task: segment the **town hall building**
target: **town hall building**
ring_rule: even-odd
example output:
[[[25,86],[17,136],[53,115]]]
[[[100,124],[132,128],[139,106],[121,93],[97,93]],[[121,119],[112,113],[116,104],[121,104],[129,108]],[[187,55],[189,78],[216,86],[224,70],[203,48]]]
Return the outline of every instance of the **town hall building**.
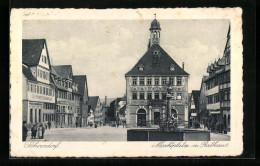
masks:
[[[166,99],[167,91],[167,86],[172,88],[170,103],[170,113],[176,117],[180,123],[180,126],[188,126],[188,84],[189,74],[184,69],[184,62],[182,68],[166,53],[160,45],[161,29],[160,24],[155,17],[151,24],[150,31],[150,37],[147,51],[130,71],[125,74],[126,84],[126,127],[147,127],[157,125],[159,125],[161,119],[167,108],[167,103]]]

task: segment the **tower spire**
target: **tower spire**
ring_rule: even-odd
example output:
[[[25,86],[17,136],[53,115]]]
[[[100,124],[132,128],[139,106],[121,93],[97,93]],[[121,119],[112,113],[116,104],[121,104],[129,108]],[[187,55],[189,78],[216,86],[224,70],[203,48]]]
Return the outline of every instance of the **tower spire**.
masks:
[[[154,15],[156,20],[156,13]]]

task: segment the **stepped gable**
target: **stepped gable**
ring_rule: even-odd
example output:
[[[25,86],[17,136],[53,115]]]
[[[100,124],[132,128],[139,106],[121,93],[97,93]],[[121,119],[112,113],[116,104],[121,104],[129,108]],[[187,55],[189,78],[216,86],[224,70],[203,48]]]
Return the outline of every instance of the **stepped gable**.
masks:
[[[177,75],[188,76],[189,74],[182,69],[158,44],[153,44],[143,56],[137,63],[129,72],[124,75],[127,76],[139,76],[156,75],[160,76],[167,75]],[[158,62],[156,63],[154,63],[154,52],[157,51],[158,53]],[[143,66],[143,70],[139,70],[139,66]],[[172,66],[174,66],[174,70],[170,70],[171,65]]]

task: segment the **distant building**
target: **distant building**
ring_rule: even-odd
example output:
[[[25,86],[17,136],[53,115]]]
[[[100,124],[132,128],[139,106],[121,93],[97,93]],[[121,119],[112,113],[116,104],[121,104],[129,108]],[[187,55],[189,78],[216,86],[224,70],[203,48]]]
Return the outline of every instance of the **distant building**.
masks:
[[[210,126],[209,126],[212,130],[223,131],[229,131],[230,129],[230,27],[229,27],[227,36],[227,40],[224,52],[222,58],[220,58],[216,61],[210,65],[208,66],[207,71],[209,73],[209,77],[204,81],[206,85],[206,92],[205,92],[207,99],[207,109],[209,113],[209,122]]]
[[[88,101],[89,109],[92,113],[93,111],[94,117],[94,123],[100,125],[103,123],[102,120],[103,119],[102,116],[102,103],[101,105],[99,96],[89,96],[89,103]]]
[[[81,95],[78,88],[78,84],[76,84],[73,80],[73,75],[72,66],[70,65],[61,65],[57,66],[52,66],[52,78],[55,85],[57,89],[56,88],[57,96],[57,116],[56,123],[57,127],[75,127],[77,122],[78,126],[82,125],[81,124]]]
[[[121,119],[125,121],[125,109],[123,108],[126,104],[126,96],[125,96],[121,98],[117,98],[110,103],[109,112],[108,110],[108,115],[109,121],[115,121],[117,117],[118,118]]]
[[[159,23],[155,18],[150,25],[150,39],[148,45],[148,50],[130,71],[125,74],[126,84],[126,123],[127,127],[147,126],[154,125],[159,125],[160,118],[164,117],[167,107],[166,100],[167,88],[169,83],[173,90],[172,94],[173,98],[170,100],[171,106],[170,114],[174,114],[180,123],[180,126],[188,126],[188,84],[189,74],[184,69],[184,62],[182,68],[164,51],[160,45],[161,28]]]
[[[87,126],[88,110],[88,105],[89,99],[88,88],[87,79],[86,75],[76,75],[74,76],[73,77],[73,82],[78,85],[78,92],[80,93],[81,97],[80,101],[81,105],[81,113],[80,111],[81,117],[80,115],[81,119],[80,122],[82,126]]]
[[[199,111],[198,115],[199,119],[199,123],[201,124],[203,128],[208,127],[208,120],[209,114],[207,110],[207,98],[205,94],[206,88],[206,84],[203,82],[209,77],[207,76],[203,76],[201,83],[200,89],[199,102]]]
[[[27,123],[31,128],[32,124],[43,123],[50,121],[53,124],[55,124],[56,117],[55,114],[56,110],[55,99],[55,87],[50,78],[51,65],[46,41],[45,39],[22,39],[22,73],[23,71],[22,83],[23,89],[22,87],[23,109],[23,121]]]
[[[198,114],[199,110],[199,97],[200,91],[198,90],[193,90],[191,94],[190,102],[190,106],[189,121],[190,122],[189,126],[191,127],[195,127],[196,122],[200,121],[199,120]]]

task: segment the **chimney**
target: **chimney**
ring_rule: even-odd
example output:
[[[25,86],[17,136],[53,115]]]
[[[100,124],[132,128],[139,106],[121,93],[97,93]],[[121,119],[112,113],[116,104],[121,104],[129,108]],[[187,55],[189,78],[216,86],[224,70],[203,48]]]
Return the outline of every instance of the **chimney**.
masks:
[[[184,61],[182,64],[182,68],[184,71]]]
[[[105,105],[107,105],[107,96],[105,96]]]

